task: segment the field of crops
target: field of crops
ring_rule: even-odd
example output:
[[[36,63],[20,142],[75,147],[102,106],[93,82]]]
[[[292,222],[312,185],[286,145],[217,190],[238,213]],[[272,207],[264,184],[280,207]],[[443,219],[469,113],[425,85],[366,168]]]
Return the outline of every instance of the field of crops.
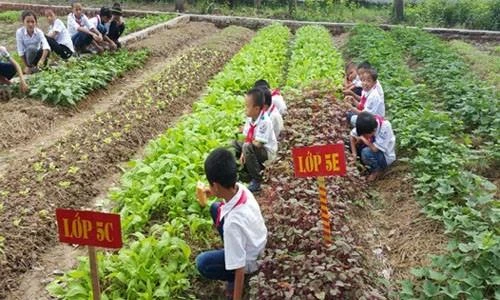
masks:
[[[99,250],[97,258],[103,299],[224,299],[223,284],[202,279],[193,261],[200,252],[222,246],[211,220],[209,209],[199,206],[195,191],[198,181],[206,181],[202,162],[213,149],[231,144],[244,120],[244,95],[258,79],[265,78],[272,87],[280,87],[288,105],[276,160],[266,168],[263,189],[257,196],[269,234],[265,251],[259,259],[260,269],[246,281],[244,299],[500,299],[500,207],[498,202],[500,106],[495,76],[483,77],[464,54],[438,38],[415,28],[386,31],[367,25],[359,25],[342,38],[334,37],[326,28],[309,24],[294,31],[277,23],[256,31],[232,26],[222,29],[206,23],[189,23],[156,34],[117,53],[80,59],[32,76],[29,97],[0,104],[6,112],[0,115],[4,128],[26,128],[22,130],[1,130],[0,177],[0,298],[15,299],[92,299],[92,287],[88,257],[71,254],[69,260],[45,262],[58,251],[55,207],[116,212],[121,216],[123,247],[116,251]],[[368,186],[362,170],[348,158],[347,176],[326,178],[333,244],[324,246],[316,180],[294,177],[291,149],[298,146],[344,142],[349,133],[342,92],[345,63],[366,61],[376,67],[384,90],[388,117],[397,137],[398,168],[407,170],[403,177],[393,179],[395,185],[411,182],[400,200],[416,202],[415,218],[427,219],[438,227],[441,249],[418,252],[426,257],[399,268],[394,276],[393,256],[405,261],[398,249],[391,249],[371,222],[363,222],[363,218],[390,218],[376,213],[377,207],[391,199],[378,196],[390,189],[382,185]],[[423,228],[397,234],[397,228],[383,228],[410,243],[431,234]],[[133,26],[148,26],[163,20],[156,20]],[[45,121],[36,130],[28,128]]]

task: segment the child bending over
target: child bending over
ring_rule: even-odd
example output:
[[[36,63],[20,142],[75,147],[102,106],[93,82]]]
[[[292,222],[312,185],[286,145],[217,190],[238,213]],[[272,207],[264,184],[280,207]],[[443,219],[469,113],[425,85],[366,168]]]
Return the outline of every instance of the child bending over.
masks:
[[[236,156],[239,157],[241,164],[244,165],[251,178],[249,190],[253,192],[259,192],[262,179],[261,171],[263,170],[263,162],[274,159],[278,146],[271,119],[264,111],[264,96],[261,89],[255,88],[248,92],[245,99],[247,120],[242,132],[246,137],[244,142],[235,142],[234,145],[236,152]]]
[[[363,89],[361,98],[359,102],[351,98],[352,103],[354,107],[350,109],[347,113],[347,121],[354,127],[356,123],[357,115],[364,111],[377,115],[384,117],[385,115],[385,106],[384,99],[380,95],[377,88],[376,84],[378,75],[376,69],[370,69],[365,72],[361,75]]]
[[[114,3],[111,9],[112,17],[110,24],[109,22],[108,36],[117,46],[118,48],[122,47],[119,41],[120,36],[122,35],[125,29],[125,23],[122,16],[122,11],[120,3],[116,2],[117,3]]]
[[[213,196],[224,199],[222,202],[214,202],[209,209],[214,223],[223,241],[224,248],[219,250],[212,250],[199,254],[196,259],[196,265],[198,270],[203,277],[214,280],[227,281],[226,295],[229,299],[242,300],[244,280],[244,275],[257,271],[257,258],[263,251],[267,241],[267,229],[258,204],[251,192],[241,184],[237,183],[237,167],[235,158],[231,152],[225,149],[219,148],[210,153],[205,162],[205,173],[210,186],[206,192],[208,196]]]
[[[21,57],[25,67],[23,71],[27,74],[31,74],[36,72],[41,68],[46,65],[51,48],[42,30],[37,27],[37,15],[32,11],[23,11],[21,18],[24,25],[16,31],[16,36],[17,50],[20,57]]]
[[[19,75],[20,81],[20,90],[24,93],[28,91],[28,86],[25,81],[22,70],[18,63],[12,58],[6,48],[0,45],[0,59],[5,58],[9,61],[5,62],[0,62],[0,84],[5,84],[10,85],[11,83],[10,79],[14,77],[16,73]]]
[[[356,122],[355,127],[351,132],[350,137],[351,150],[354,160],[360,155],[362,163],[369,169],[370,174],[368,178],[369,182],[376,180],[383,170],[384,170],[396,160],[395,149],[395,137],[390,122],[383,119],[383,117],[374,115],[368,112],[363,112],[358,115]]]
[[[358,95],[356,96],[361,96],[362,88],[361,80],[357,72],[357,69],[355,64],[353,63],[349,63],[346,67],[345,72],[346,78],[345,76],[344,85],[344,95],[349,96]]]
[[[113,40],[108,37],[108,29],[107,24],[112,20],[112,14],[110,8],[102,7],[99,14],[89,20],[93,27],[95,27],[101,34],[104,40],[98,45],[103,46],[108,46],[111,51],[117,50],[117,46]]]

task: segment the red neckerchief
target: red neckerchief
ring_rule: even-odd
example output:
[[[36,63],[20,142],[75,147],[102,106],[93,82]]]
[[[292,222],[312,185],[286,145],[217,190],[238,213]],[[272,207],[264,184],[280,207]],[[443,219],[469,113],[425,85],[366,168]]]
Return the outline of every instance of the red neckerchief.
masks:
[[[375,89],[376,89],[376,85],[374,85],[371,90],[362,94],[360,101],[357,107],[357,109],[361,111],[364,110],[368,96],[366,95],[369,94]]]
[[[272,96],[281,95],[280,89],[277,88],[272,91]]]
[[[271,114],[275,109],[276,108],[274,104],[273,104],[266,110],[264,110],[262,111],[266,113],[267,111],[268,116],[271,116]]]
[[[252,143],[255,137],[255,130],[257,126],[259,121],[261,118],[264,111],[262,111],[259,115],[256,121],[255,120],[255,124],[252,124],[252,120],[250,123],[250,127],[249,129],[246,137],[245,140],[246,143]]]
[[[242,193],[238,201],[237,202],[226,215],[238,206],[245,204],[247,200],[247,197],[245,192],[242,188]],[[220,222],[222,221],[221,216],[222,209],[225,204],[226,203],[222,202],[221,203],[217,209],[217,213],[215,226],[218,227],[220,226]]]

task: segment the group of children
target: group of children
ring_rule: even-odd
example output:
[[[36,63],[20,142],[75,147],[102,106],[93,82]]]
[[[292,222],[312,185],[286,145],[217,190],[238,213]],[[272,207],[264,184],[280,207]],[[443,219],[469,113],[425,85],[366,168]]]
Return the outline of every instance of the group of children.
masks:
[[[101,53],[107,49],[113,51],[120,47],[119,38],[124,31],[125,27],[120,4],[116,2],[111,8],[103,7],[95,17],[89,19],[82,11],[82,4],[75,1],[72,5],[72,11],[67,18],[67,26],[57,17],[52,9],[45,9],[45,15],[49,23],[49,28],[46,35],[38,26],[37,15],[32,11],[23,11],[21,18],[23,26],[16,31],[16,37],[17,51],[23,64],[23,68],[11,57],[5,47],[0,46],[0,58],[6,58],[7,62],[0,62],[0,84],[10,84],[10,80],[18,73],[20,80],[20,90],[25,93],[28,88],[23,74],[33,74],[45,66],[51,52],[56,54],[61,58],[65,60],[76,54],[85,53]]]
[[[346,114],[347,121],[353,128],[350,135],[350,141],[349,145],[354,161],[360,156],[361,162],[366,166],[369,172],[368,181],[374,181],[381,175],[384,170],[396,160],[395,149],[395,137],[390,122],[384,118],[385,112],[384,91],[378,79],[378,71],[367,62],[363,62],[357,66],[354,64],[348,64],[346,68],[346,78],[344,84],[344,89],[345,101],[352,106]]]
[[[227,281],[226,295],[228,299],[241,299],[243,291],[245,275],[257,271],[257,259],[264,249],[267,241],[267,229],[258,204],[253,195],[261,189],[262,172],[265,161],[272,161],[276,156],[278,148],[278,140],[280,133],[283,129],[283,117],[287,111],[286,103],[278,89],[271,91],[269,84],[264,80],[260,80],[255,83],[253,88],[246,93],[245,102],[246,122],[241,131],[245,137],[243,141],[235,141],[233,145],[236,154],[225,148],[215,149],[207,158],[205,162],[205,172],[210,187],[199,186],[197,191],[200,204],[205,205],[207,196],[214,196],[223,200],[212,204],[210,208],[211,217],[224,245],[224,249],[202,252],[196,259],[196,265],[201,275],[209,279]],[[242,168],[246,170],[251,178],[248,188],[241,184],[237,183],[238,169],[236,158],[238,158]]]
[[[197,191],[200,204],[205,205],[207,197],[214,196],[223,200],[212,203],[210,213],[215,227],[219,233],[224,245],[223,249],[206,251],[198,255],[196,259],[197,269],[203,277],[227,282],[226,295],[228,299],[241,299],[243,291],[245,275],[257,271],[256,261],[265,248],[268,232],[259,205],[252,194],[261,189],[262,172],[265,161],[271,161],[275,158],[278,147],[278,138],[283,127],[283,117],[286,113],[286,105],[278,90],[271,91],[267,82],[260,79],[246,95],[245,108],[247,119],[242,131],[245,137],[244,141],[235,141],[233,145],[236,155],[224,148],[215,149],[205,160],[205,172],[210,187],[198,186]],[[348,124],[353,128],[350,134],[349,148],[354,162],[359,156],[369,172],[368,181],[374,181],[391,164],[395,161],[395,138],[390,122],[384,118],[385,114],[384,92],[379,81],[377,71],[369,63],[365,62],[359,65],[349,64],[346,69],[346,79],[344,83],[345,101],[351,106],[346,115]],[[238,171],[237,159],[250,175],[251,180],[248,188],[241,184],[237,183]]]

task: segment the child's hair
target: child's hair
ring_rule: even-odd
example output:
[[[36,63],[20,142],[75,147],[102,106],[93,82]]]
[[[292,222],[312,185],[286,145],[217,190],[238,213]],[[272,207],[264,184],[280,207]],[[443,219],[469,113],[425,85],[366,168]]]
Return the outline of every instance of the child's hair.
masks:
[[[21,17],[22,22],[24,22],[25,18],[29,17],[30,16],[34,17],[36,23],[37,21],[37,17],[35,13],[31,10],[26,10],[22,12]]]
[[[377,127],[377,122],[375,118],[371,113],[367,112],[361,112],[358,116],[356,122],[356,130],[358,135],[369,134],[374,132],[374,131]]]
[[[103,16],[106,17],[111,18],[112,16],[111,10],[110,9],[106,7],[102,7],[99,14],[102,18]]]
[[[264,88],[270,89],[270,87],[269,83],[265,80],[263,79],[259,79],[261,80],[257,80],[254,84],[254,88],[262,87],[266,87]]]
[[[257,106],[261,108],[262,109],[264,105],[264,95],[261,88],[253,88],[247,92],[247,96],[251,97],[253,101],[254,106]]]
[[[53,15],[55,15],[55,13],[53,9],[49,8],[45,9],[44,12],[45,14],[49,14],[49,13]]]
[[[345,74],[347,75],[349,70],[354,69],[352,68],[356,68],[356,66],[353,62],[349,62],[345,67]]]
[[[376,82],[378,78],[378,73],[376,69],[374,68],[369,68],[368,70],[367,68],[366,74],[367,74],[371,77],[374,82]]]
[[[72,1],[71,4],[71,8],[74,8],[77,4],[81,5],[81,2],[79,1]]]
[[[271,92],[268,88],[262,87],[260,87],[261,91],[263,94],[264,100],[264,104],[268,106],[271,106],[272,104],[272,96]]]
[[[111,10],[112,15],[116,15],[121,16],[122,14],[121,4],[119,2],[115,2],[112,7]]]
[[[357,68],[358,70],[361,69],[370,69],[372,68],[371,64],[367,61],[364,61],[360,63]]]
[[[231,188],[235,186],[237,179],[237,167],[235,158],[233,154],[228,150],[224,148],[217,148],[210,153],[206,159],[204,164],[205,172],[208,181],[211,185],[215,183],[219,183],[222,187],[227,188]]]

